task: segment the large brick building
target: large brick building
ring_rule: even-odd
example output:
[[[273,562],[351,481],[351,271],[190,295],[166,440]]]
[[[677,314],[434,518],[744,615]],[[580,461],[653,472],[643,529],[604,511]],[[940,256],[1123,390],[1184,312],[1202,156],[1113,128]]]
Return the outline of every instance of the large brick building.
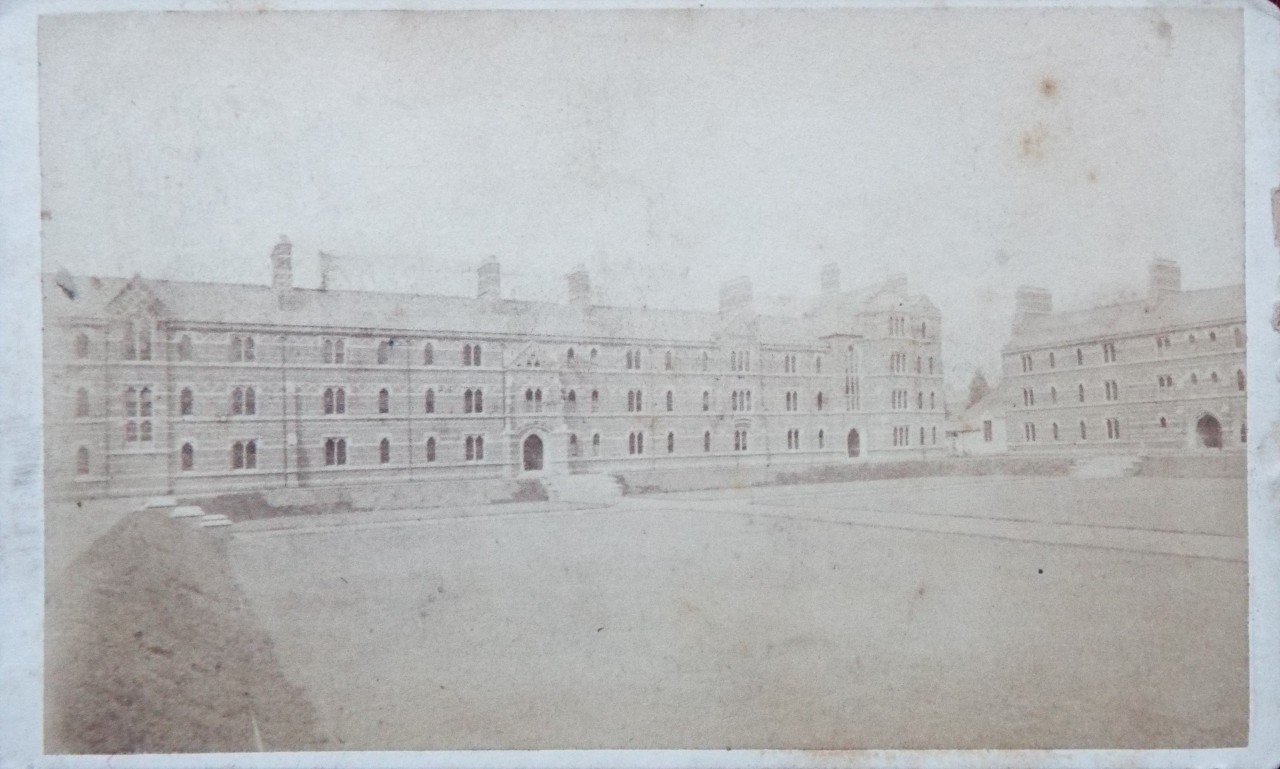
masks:
[[[863,293],[842,292],[837,267],[823,269],[819,295],[798,318],[758,313],[749,281],[737,279],[722,287],[718,313],[593,305],[588,274],[581,268],[568,276],[566,302],[521,302],[500,297],[500,266],[492,259],[479,266],[475,298],[299,288],[293,284],[291,246],[284,240],[272,251],[272,285],[239,285],[50,275],[45,277],[46,457],[48,491],[55,496],[174,494],[385,482],[504,478],[543,473],[609,473],[645,469],[845,462],[887,457],[917,457],[945,451],[939,311],[926,297],[909,295],[905,279],[896,278]]]
[[[1180,268],[1174,261],[1158,260],[1150,266],[1148,292],[1143,299],[1077,311],[1054,312],[1050,292],[1039,288],[1020,288],[1012,335],[1003,352],[1003,383],[1008,443],[1012,451],[1109,451],[1140,454],[1195,450],[1240,450],[1246,442],[1244,289],[1242,285],[1182,291]]]

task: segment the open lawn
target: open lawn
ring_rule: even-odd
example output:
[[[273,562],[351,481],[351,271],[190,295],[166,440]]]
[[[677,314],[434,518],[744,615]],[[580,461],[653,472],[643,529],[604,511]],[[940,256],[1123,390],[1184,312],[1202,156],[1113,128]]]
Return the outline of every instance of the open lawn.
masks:
[[[1247,592],[1244,479],[948,478],[810,485],[630,497],[607,509],[535,503],[452,510],[397,511],[253,521],[231,527],[229,545],[233,571],[291,679],[315,705],[320,730],[339,749],[684,747],[688,748],[1196,747],[1244,744],[1247,725]]]

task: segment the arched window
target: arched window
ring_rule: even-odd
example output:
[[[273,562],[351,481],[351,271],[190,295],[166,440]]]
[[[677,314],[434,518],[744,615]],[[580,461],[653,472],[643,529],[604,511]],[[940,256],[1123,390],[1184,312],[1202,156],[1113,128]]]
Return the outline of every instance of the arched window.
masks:
[[[923,392],[919,391],[917,393],[917,410],[923,410],[923,406],[924,402],[923,397]]]
[[[815,357],[815,373],[820,374],[822,367],[822,358],[820,355]]]
[[[600,446],[600,436],[598,433],[593,435],[592,440],[592,456],[599,456]]]
[[[667,437],[667,453],[669,454],[674,452],[674,432],[668,432]]]
[[[1083,365],[1083,353],[1082,348],[1077,348],[1076,353],[1077,365]]]
[[[570,434],[568,440],[569,455],[572,457],[579,457],[579,449],[578,440],[576,434]]]
[[[1083,403],[1085,400],[1085,390],[1083,384],[1078,384],[1078,401]]]
[[[234,415],[244,415],[244,392],[242,387],[237,387],[232,390],[231,407],[231,413]]]
[[[434,364],[434,351],[432,343],[429,342],[424,345],[423,352],[423,364],[429,366]]]
[[[87,447],[82,446],[77,449],[76,456],[76,471],[77,475],[87,475],[90,471],[90,458],[89,451]]]
[[[337,364],[342,364],[345,360],[345,344],[343,340],[339,339],[334,342],[334,358],[333,362]],[[345,440],[342,440],[341,443],[343,447],[344,457],[345,455]]]
[[[1080,436],[1081,440],[1087,440],[1087,435],[1086,422],[1082,420],[1079,422],[1079,426]]]
[[[425,413],[435,413],[435,394],[433,389],[428,389],[425,394],[424,403],[424,409]]]
[[[666,351],[664,358],[664,368],[667,370],[673,370],[673,353],[670,351]]]
[[[590,352],[590,360],[595,361],[598,356],[598,352],[597,348],[592,348]]]
[[[74,354],[76,358],[82,359],[88,357],[90,346],[89,339],[86,333],[81,332],[75,337],[74,346]],[[187,341],[189,346],[189,338],[184,337]]]
[[[570,364],[574,363],[575,359],[575,352],[572,347],[567,349],[566,358],[567,362]]]
[[[816,409],[819,411],[823,410],[824,401],[822,392],[818,392],[815,399]]]
[[[246,361],[256,361],[255,341],[253,337],[246,337],[244,341],[244,354],[243,359]]]
[[[151,329],[145,324],[139,329],[138,338],[138,360],[151,360]]]
[[[627,412],[633,412],[636,410],[635,403],[635,391],[628,391]]]
[[[1188,342],[1194,344],[1196,341],[1196,337],[1194,333],[1188,335]]]
[[[568,391],[566,399],[567,401],[569,410],[572,411],[576,410],[576,392],[572,389]]]
[[[1194,385],[1198,384],[1198,376],[1195,372],[1190,375],[1190,384]]]
[[[180,450],[180,469],[183,471],[191,471],[194,467],[194,450],[191,443],[184,443]]]
[[[329,364],[334,363],[334,348],[333,341],[329,339],[324,339],[322,343],[322,359],[324,363]]]
[[[323,405],[323,413],[327,415],[335,413],[335,405],[334,390],[331,388],[326,388],[323,393],[322,401]]]
[[[541,412],[542,407],[543,394],[540,388],[535,390],[534,395],[534,404],[536,412]]]
[[[481,366],[482,364],[481,346],[477,343],[473,349],[472,364],[475,366]],[[483,438],[477,438],[477,440],[482,447]],[[483,458],[481,449],[477,458]]]
[[[1056,367],[1056,361],[1054,352],[1050,351],[1048,354],[1048,359],[1049,367],[1052,368]]]
[[[1161,416],[1159,419],[1159,424],[1161,428],[1167,428],[1168,425],[1166,416]]]
[[[1213,371],[1210,376],[1211,382],[1215,384],[1219,383],[1219,377],[1217,372]]]
[[[484,409],[483,395],[482,390],[476,388],[474,396],[474,407],[475,413],[483,413]]]
[[[251,415],[256,414],[256,393],[254,388],[248,387],[245,391],[245,414]]]
[[[134,324],[130,321],[124,324],[122,336],[122,357],[127,360],[133,360],[137,358],[137,347]]]
[[[591,408],[592,412],[598,411],[599,397],[599,391],[594,389],[592,390],[591,397]]]
[[[630,433],[628,439],[628,453],[632,455],[636,454],[636,433]]]
[[[929,400],[930,404],[930,410],[936,410],[935,392],[930,392],[930,396]],[[1056,403],[1056,391],[1054,391],[1054,398]]]
[[[738,411],[738,391],[734,390],[731,395],[731,411]]]
[[[177,353],[179,361],[189,361],[192,356],[192,342],[189,335],[183,335],[179,340],[177,347]]]
[[[475,459],[475,436],[467,436],[465,442],[464,459],[469,461]]]
[[[256,469],[256,440],[250,440],[245,443],[245,469]]]
[[[379,413],[384,414],[389,413],[389,408],[390,404],[389,400],[389,392],[385,387],[379,391],[378,398],[378,409]]]
[[[1051,426],[1053,440],[1059,440],[1059,427],[1058,423],[1054,422]]]
[[[734,451],[741,451],[741,431],[734,431]]]
[[[704,391],[702,395],[702,411],[706,412],[709,411],[709,406],[710,402],[709,397],[709,391]]]
[[[1245,377],[1244,373],[1242,369],[1238,369],[1236,375],[1236,380],[1237,390],[1243,392],[1245,389]]]
[[[632,351],[627,350],[625,354],[625,368],[629,370],[634,368],[633,363],[633,358]]]
[[[90,415],[90,403],[88,391],[84,388],[79,388],[76,393],[75,414],[78,417],[86,417]]]
[[[428,437],[426,444],[426,462],[432,462],[436,461],[436,439],[433,437]]]
[[[1057,404],[1057,396],[1056,387],[1051,386],[1050,390],[1051,402]],[[932,399],[932,392],[931,397]]]
[[[738,371],[738,360],[736,351],[731,351],[731,371]]]
[[[463,346],[462,357],[462,362],[463,366],[472,366],[472,347],[469,343]]]
[[[637,443],[637,454],[643,454],[644,450],[644,436],[643,432],[636,433]]]
[[[244,346],[243,339],[238,336],[232,336],[230,343],[230,360],[234,362],[242,361],[244,357]]]
[[[709,453],[711,450],[711,435],[709,431],[704,431],[704,438],[703,443],[704,449],[704,453]]]
[[[382,438],[379,445],[379,458],[380,464],[389,464],[391,457],[391,446],[389,438]]]
[[[474,407],[474,394],[471,389],[467,389],[464,394],[464,413],[468,414],[473,413]],[[531,393],[526,392],[527,398],[531,398]]]
[[[376,354],[376,362],[380,365],[384,365],[388,363],[390,355],[390,342],[386,340],[383,340],[378,343]]]
[[[1217,337],[1216,336],[1216,332],[1212,331],[1209,334],[1209,340],[1211,343],[1216,342]]]
[[[231,469],[243,469],[244,465],[244,443],[237,441],[232,444],[231,461]]]
[[[673,391],[667,390],[665,399],[666,411],[670,412],[673,411],[674,406]]]
[[[825,442],[825,435],[824,430],[819,430],[818,435],[818,448],[820,449],[824,448]]]

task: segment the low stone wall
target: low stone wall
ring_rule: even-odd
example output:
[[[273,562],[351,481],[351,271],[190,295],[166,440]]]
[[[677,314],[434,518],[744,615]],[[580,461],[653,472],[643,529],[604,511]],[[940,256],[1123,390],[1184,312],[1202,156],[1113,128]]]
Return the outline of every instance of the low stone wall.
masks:
[[[207,752],[333,748],[318,734],[312,705],[282,674],[270,640],[247,608],[229,567],[224,543],[219,537],[151,510],[126,515],[47,584],[45,666],[45,752],[85,754]]]
[[[1068,474],[1072,460],[1067,457],[988,456],[984,457],[956,457],[899,461],[848,463],[797,468],[793,466],[738,468],[731,467],[678,470],[624,472],[617,474],[627,494],[775,485],[925,477],[1001,475],[1060,476]]]
[[[1157,455],[1144,458],[1136,475],[1148,477],[1232,477],[1245,478],[1247,474],[1247,456],[1242,452],[1205,452],[1193,454]]]

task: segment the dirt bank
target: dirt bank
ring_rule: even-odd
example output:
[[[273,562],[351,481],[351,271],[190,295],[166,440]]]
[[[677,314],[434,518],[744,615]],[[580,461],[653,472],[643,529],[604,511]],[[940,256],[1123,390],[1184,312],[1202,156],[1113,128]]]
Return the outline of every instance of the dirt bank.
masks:
[[[50,576],[46,601],[46,679],[45,750],[52,753],[207,752],[322,748],[326,745],[316,732],[313,710],[300,691],[283,678],[271,643],[248,610],[228,567],[224,544],[214,532],[199,530],[158,513],[146,512],[126,515],[60,573]]]

